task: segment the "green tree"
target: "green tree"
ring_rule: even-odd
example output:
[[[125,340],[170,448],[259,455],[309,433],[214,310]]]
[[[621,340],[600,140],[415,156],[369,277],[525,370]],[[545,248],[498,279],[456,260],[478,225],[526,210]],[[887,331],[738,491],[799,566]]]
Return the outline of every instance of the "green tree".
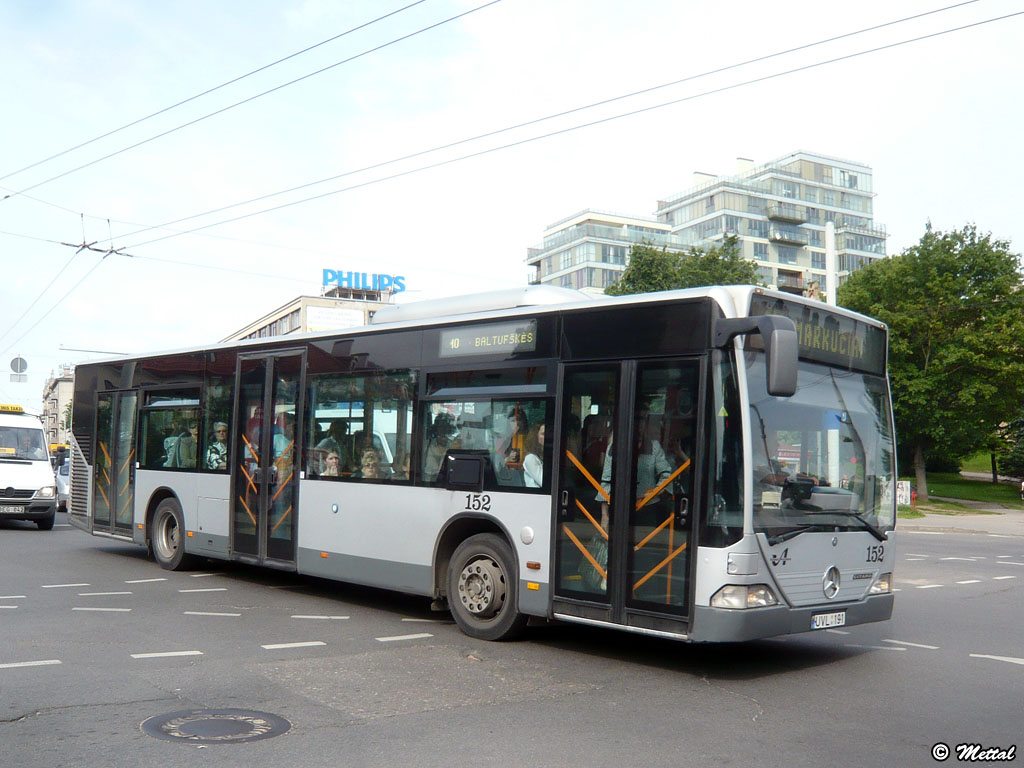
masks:
[[[741,256],[739,238],[729,234],[721,243],[706,250],[694,248],[685,253],[668,252],[665,248],[659,249],[648,244],[634,245],[631,250],[629,264],[619,280],[604,291],[609,295],[622,295],[715,285],[759,284],[756,265]]]
[[[902,455],[912,457],[919,499],[928,500],[926,466],[930,455],[958,460],[984,447],[999,425],[1016,416],[1024,389],[1024,318],[1020,256],[1009,251],[1009,243],[979,233],[973,224],[945,233],[928,230],[917,245],[851,274],[838,293],[838,303],[886,322],[890,330],[889,366],[897,435]]]

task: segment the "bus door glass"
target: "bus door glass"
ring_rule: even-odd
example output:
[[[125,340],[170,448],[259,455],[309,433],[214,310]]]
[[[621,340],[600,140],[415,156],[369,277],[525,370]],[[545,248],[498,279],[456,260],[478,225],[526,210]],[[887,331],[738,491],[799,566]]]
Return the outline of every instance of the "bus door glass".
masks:
[[[563,405],[561,414],[557,485],[553,488],[557,512],[556,549],[554,584],[555,595],[588,602],[609,603],[608,583],[610,542],[609,533],[610,508],[615,482],[610,463],[606,462],[614,425],[619,387],[619,364],[599,366],[568,366],[564,368],[562,381]]]
[[[561,414],[559,472],[554,490],[557,518],[554,597],[608,605],[596,611],[577,610],[578,615],[624,623],[629,609],[685,616],[690,608],[690,510],[693,506],[700,364],[697,360],[594,366],[567,366],[563,373],[563,409]]]
[[[136,417],[137,395],[133,392],[99,393],[97,405],[96,449],[94,455],[93,512],[93,529],[98,531],[127,534],[132,534],[134,510],[134,475],[136,456]]]
[[[694,503],[694,476],[700,372],[699,361],[652,362],[637,365],[634,393],[630,461],[630,481],[628,543],[626,551],[626,606],[651,611],[686,614],[689,606],[690,578],[690,511]]]
[[[240,358],[238,375],[239,387],[234,423],[236,432],[232,466],[233,505],[231,521],[232,554],[242,559],[294,564],[298,494],[296,420],[301,408],[299,400],[303,356],[300,352],[268,356]]]

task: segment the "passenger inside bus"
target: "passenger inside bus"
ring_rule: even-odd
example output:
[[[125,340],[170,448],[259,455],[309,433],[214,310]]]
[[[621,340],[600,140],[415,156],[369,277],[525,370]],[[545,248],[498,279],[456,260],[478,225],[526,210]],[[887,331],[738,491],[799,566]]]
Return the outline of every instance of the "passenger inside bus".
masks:
[[[436,480],[453,437],[457,431],[454,419],[449,413],[441,412],[436,415],[433,422],[427,429],[427,443],[423,458],[423,468],[424,480],[431,482]]]
[[[523,461],[524,483],[526,487],[539,488],[543,482],[543,464],[545,433],[545,424],[538,424],[530,431],[525,442],[526,455]]]
[[[380,457],[377,451],[371,448],[364,450],[360,460],[360,468],[352,476],[364,479],[385,479],[385,473],[381,465]]]
[[[320,473],[320,477],[338,477],[340,474],[340,456],[336,451],[328,450],[324,463],[324,467]]]
[[[213,435],[206,453],[205,462],[206,468],[212,470],[223,470],[227,469],[228,454],[227,442],[228,434],[228,426],[226,422],[219,421],[214,423]]]

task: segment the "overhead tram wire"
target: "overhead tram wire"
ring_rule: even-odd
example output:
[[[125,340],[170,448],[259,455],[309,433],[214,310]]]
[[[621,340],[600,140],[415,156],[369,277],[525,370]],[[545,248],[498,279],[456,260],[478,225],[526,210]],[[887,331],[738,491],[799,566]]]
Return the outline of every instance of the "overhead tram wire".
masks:
[[[36,183],[0,199],[5,200],[32,190],[164,137],[248,103],[348,63],[469,15],[503,1],[501,0],[490,0],[481,5],[364,51],[342,60],[237,102],[118,150]]]
[[[910,16],[750,59],[672,81],[612,97],[592,103],[455,141],[310,182],[180,218],[127,233],[121,237],[130,237],[154,230],[163,229],[189,221],[341,179],[346,177],[406,161],[562,117],[678,85],[801,51],[921,18],[975,3],[980,0],[967,0],[959,3]]]
[[[406,176],[538,141],[667,107],[793,74],[926,40],[1023,15],[1024,11],[1012,13],[888,44],[724,86],[688,96],[576,125],[422,166],[350,186],[241,215],[191,229],[129,245],[133,249],[268,213]]]
[[[219,90],[332,42],[423,3],[428,0],[416,0],[414,2],[347,30],[315,44],[281,58],[194,95],[83,142],[0,177],[1,181],[65,155],[175,109]]]
[[[1021,11],[916,37],[768,75],[651,106],[518,141],[443,161],[371,181],[244,215],[121,248],[110,252],[115,255],[130,256],[122,252],[127,247],[135,248],[215,227],[359,188],[502,150],[588,127],[647,112],[764,81],[885,50],[1024,15]],[[34,328],[57,306],[59,302],[23,334],[18,341]],[[63,301],[96,267],[94,267],[59,301]],[[138,256],[132,258],[151,258]]]

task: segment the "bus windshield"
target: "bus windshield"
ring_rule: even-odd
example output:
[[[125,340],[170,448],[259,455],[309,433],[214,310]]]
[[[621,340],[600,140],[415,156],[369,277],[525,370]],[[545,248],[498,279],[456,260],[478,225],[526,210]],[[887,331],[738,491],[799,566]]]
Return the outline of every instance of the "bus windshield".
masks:
[[[774,397],[767,395],[762,352],[745,352],[749,390],[753,484],[754,531],[765,533],[774,544],[804,531],[866,530],[881,538],[894,524],[894,442],[886,378],[801,360],[798,369],[798,390],[792,398]]]

